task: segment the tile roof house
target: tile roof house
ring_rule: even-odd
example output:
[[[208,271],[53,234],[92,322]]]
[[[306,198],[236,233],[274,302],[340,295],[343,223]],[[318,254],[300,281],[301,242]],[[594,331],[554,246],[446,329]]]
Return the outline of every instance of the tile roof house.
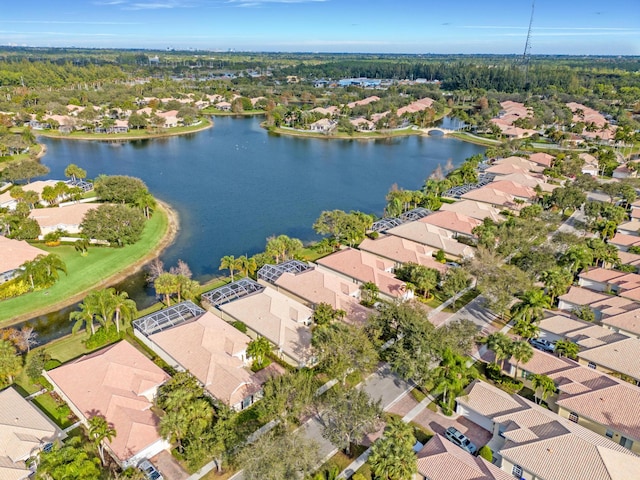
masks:
[[[288,362],[295,366],[305,366],[314,363],[311,354],[311,332],[309,326],[311,322],[312,310],[306,306],[279,292],[272,288],[264,288],[258,292],[223,304],[218,307],[222,314],[223,319],[230,321],[239,321],[243,323],[253,332],[266,338],[277,347],[281,356]]]
[[[441,274],[445,273],[448,268],[445,264],[436,261],[433,255],[435,253],[434,249],[413,241],[393,235],[382,235],[375,239],[365,238],[358,248],[362,250],[383,258],[393,261],[396,268],[405,263],[415,263],[430,268],[437,269]]]
[[[633,234],[633,235],[617,232],[614,237],[609,240],[609,242],[617,247],[620,251],[627,252],[631,246],[640,246],[640,236]]]
[[[579,362],[587,365],[591,368],[608,373],[619,374],[633,382],[637,385],[640,385],[640,339],[627,337],[620,334],[612,334],[618,337],[617,341],[614,339],[600,338],[607,343],[579,352],[578,356]],[[610,330],[599,327],[610,332]]]
[[[529,155],[529,160],[537,164],[548,168],[552,165],[555,160],[555,157],[549,154],[541,152],[540,152]]]
[[[170,378],[167,374],[127,341],[121,341],[115,344],[44,373],[48,381],[53,385],[56,392],[66,401],[73,412],[86,424],[91,417],[98,415],[104,416],[116,431],[116,436],[110,441],[105,441],[106,448],[114,458],[123,468],[136,465],[144,458],[149,458],[170,447],[169,442],[161,437],[158,431],[159,419],[151,409],[158,387]]]
[[[601,292],[607,291],[618,292],[625,289],[632,289],[640,286],[640,274],[627,273],[618,271],[601,268],[592,268],[582,272],[579,275],[578,285],[593,290]]]
[[[494,433],[493,438],[489,444],[494,452],[494,459],[501,469],[517,478],[555,480],[574,478],[584,480],[622,480],[640,475],[640,458],[619,444],[521,397],[507,393],[479,380],[475,380],[468,386],[463,395],[457,398],[456,412]]]
[[[317,260],[319,268],[328,270],[342,277],[359,285],[369,282],[376,284],[380,291],[380,296],[390,300],[412,298],[413,292],[405,288],[405,283],[394,276],[393,271],[395,267],[395,262],[381,258],[367,252],[352,248],[346,248]]]
[[[474,253],[473,247],[459,242],[451,237],[451,233],[438,227],[426,223],[415,221],[411,221],[387,230],[387,234],[401,237],[437,250],[443,250],[447,256],[456,259],[469,258],[473,257]]]
[[[364,106],[374,102],[380,101],[380,97],[376,96],[370,96],[363,99],[348,103],[347,106],[348,108],[352,109],[358,106]]]
[[[607,327],[617,332],[625,334],[629,336],[640,338],[640,307],[626,312],[610,316],[604,316],[601,320],[602,325]]]
[[[594,311],[596,320],[600,321],[605,318],[628,312],[640,308],[639,303],[630,299],[618,296],[609,296],[605,299],[596,301],[590,304],[590,308]]]
[[[53,188],[59,182],[56,180],[41,180],[35,181],[25,185],[22,185],[22,189],[25,191],[33,191],[41,195],[44,188],[48,186]],[[11,197],[10,189],[0,194],[0,208],[6,208],[10,210],[14,210],[17,204],[17,200]]]
[[[48,252],[32,246],[24,240],[20,240],[10,239],[0,235],[0,284],[10,280],[20,274],[20,266],[26,262],[34,260],[39,255],[47,255]]]
[[[268,376],[259,376],[249,370],[246,350],[251,338],[208,310],[194,321],[189,321],[153,334],[147,338],[153,343],[152,348],[172,367],[191,372],[211,394],[215,398],[236,410],[243,410],[260,398],[264,381]]]
[[[558,297],[558,309],[571,312],[575,309],[585,305],[589,305],[595,302],[609,298],[611,295],[600,293],[591,289],[574,286],[571,286],[568,292]]]
[[[537,195],[533,188],[511,181],[497,179],[490,183],[489,185],[492,189],[504,192],[514,197],[515,198],[527,201],[528,200],[534,199]]]
[[[471,200],[487,204],[500,209],[500,210],[507,209],[514,211],[519,211],[524,205],[516,202],[516,197],[504,191],[496,189],[492,187],[493,181],[491,183],[483,187],[469,191],[461,196],[461,199],[467,200]]]
[[[297,274],[285,272],[274,283],[275,288],[283,293],[291,295],[295,299],[314,307],[320,303],[330,304],[332,308],[346,312],[346,321],[363,325],[371,314],[371,310],[359,304],[360,290],[358,285],[343,278],[334,273],[316,268],[312,268]]]
[[[530,172],[542,173],[545,167],[542,166],[526,158],[515,156],[511,156],[495,160],[492,165],[512,165],[517,166]]]
[[[12,386],[0,392],[0,480],[25,480],[32,477],[33,471],[26,467],[25,461],[37,455],[45,445],[64,439],[66,435],[29,401],[22,397]]]
[[[75,234],[81,231],[80,226],[87,212],[96,208],[100,205],[93,203],[75,203],[62,207],[51,207],[31,210],[28,217],[36,220],[41,230],[42,237],[48,233],[60,230],[70,234]]]
[[[417,473],[427,480],[513,480],[513,477],[496,466],[488,462],[481,457],[474,457],[445,438],[436,433],[417,454]]]
[[[500,222],[504,221],[504,217],[500,213],[498,209],[487,204],[470,200],[461,200],[450,204],[444,202],[439,211],[447,211],[460,213],[472,218],[482,221],[486,218],[489,218],[495,222]]]
[[[483,223],[481,221],[458,212],[454,212],[443,210],[441,210],[419,220],[419,222],[430,224],[448,231],[453,232],[452,238],[456,238],[461,235],[468,237],[474,237],[472,230]]]

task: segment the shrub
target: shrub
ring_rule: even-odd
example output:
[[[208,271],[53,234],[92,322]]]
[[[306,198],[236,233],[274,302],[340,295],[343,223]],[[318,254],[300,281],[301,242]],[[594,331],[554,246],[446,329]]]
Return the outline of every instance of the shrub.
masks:
[[[97,330],[95,334],[90,337],[85,342],[86,347],[91,350],[92,350],[116,341],[121,338],[124,333],[118,334],[116,327],[113,325],[107,328],[102,327]]]
[[[376,231],[372,231],[367,235],[370,239],[374,240],[378,238],[379,237],[379,233]]]
[[[351,478],[353,480],[366,480],[366,477],[360,473],[356,472]]]
[[[55,359],[50,359],[44,363],[44,370],[51,370],[55,368],[56,368],[62,364],[59,360]]]
[[[486,445],[484,445],[484,446],[480,448],[477,455],[483,458],[490,463],[492,463],[493,457],[493,453],[490,448]]]
[[[4,283],[0,287],[0,300],[2,300],[19,296],[29,292],[30,288],[28,282],[22,279],[18,278]]]
[[[232,324],[232,326],[243,333],[247,334],[247,328],[245,324],[243,322],[239,321],[234,321]]]

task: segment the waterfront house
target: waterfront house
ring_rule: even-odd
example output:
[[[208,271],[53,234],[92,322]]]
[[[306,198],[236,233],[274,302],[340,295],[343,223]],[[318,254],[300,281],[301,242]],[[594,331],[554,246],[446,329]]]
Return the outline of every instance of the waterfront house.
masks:
[[[443,275],[448,268],[446,265],[435,260],[434,255],[435,253],[434,248],[426,246],[416,242],[393,235],[381,235],[376,239],[365,238],[359,246],[359,249],[373,254],[379,257],[395,262],[395,268],[399,268],[402,264],[410,262],[438,270]]]
[[[122,468],[136,465],[142,460],[170,448],[170,443],[159,434],[158,427],[159,419],[151,408],[159,386],[170,378],[167,374],[127,341],[122,341],[44,373],[48,381],[53,385],[54,389],[67,403],[76,416],[87,426],[90,419],[95,416],[103,416],[116,432],[114,439],[103,441],[107,451]]]
[[[31,210],[28,216],[37,222],[41,230],[41,238],[48,233],[58,231],[62,231],[68,234],[76,234],[81,232],[80,225],[88,212],[97,208],[99,204],[91,203],[75,203],[61,207],[51,207]]]
[[[406,284],[393,275],[395,262],[381,258],[367,252],[351,248],[346,248],[316,261],[320,269],[327,270],[334,273],[347,280],[359,285],[367,283],[374,283],[379,289],[380,297],[391,301],[400,299],[405,300],[413,297],[413,292],[406,289]]]
[[[21,273],[21,266],[26,262],[34,260],[39,255],[47,255],[48,252],[32,246],[26,241],[11,239],[0,235],[0,284],[13,279]]]
[[[318,132],[328,134],[334,130],[337,126],[337,121],[332,120],[325,118],[323,118],[309,125],[309,129],[314,132]]]
[[[263,284],[267,283],[277,290],[314,309],[318,304],[323,303],[330,305],[334,310],[343,310],[346,314],[345,321],[361,325],[366,322],[372,311],[360,304],[360,290],[358,285],[335,274],[295,260],[275,265],[266,264],[258,271],[258,281]]]
[[[190,371],[213,397],[235,410],[241,410],[250,406],[261,397],[264,381],[269,377],[269,373],[276,374],[277,369],[268,367],[265,372],[253,373],[249,368],[251,363],[246,351],[251,338],[220,318],[209,310],[194,318],[189,318],[151,333],[140,327],[150,324],[151,318],[136,319],[136,335],[140,338],[166,362],[175,369]],[[179,305],[150,316],[160,317],[173,315],[172,310],[183,308]]]
[[[404,238],[431,248],[435,251],[440,250],[444,251],[447,257],[454,259],[454,260],[473,257],[474,253],[474,248],[468,245],[459,242],[452,237],[452,233],[438,227],[419,221],[411,221],[387,230],[387,234]]]
[[[481,221],[458,212],[454,212],[445,210],[441,210],[419,220],[419,222],[426,223],[443,229],[452,233],[451,237],[454,238],[462,237],[471,238],[475,237],[472,232],[474,228],[482,224]]]
[[[504,221],[504,217],[500,213],[498,209],[488,204],[469,200],[462,200],[452,203],[443,203],[440,209],[442,211],[456,212],[481,221],[488,217],[495,222],[500,222]]]
[[[202,299],[204,304],[211,309],[215,309],[223,319],[229,322],[242,322],[248,329],[247,334],[253,338],[260,336],[267,338],[276,347],[278,355],[287,362],[296,367],[311,366],[314,362],[311,353],[311,331],[309,327],[312,321],[312,310],[301,303],[277,291],[273,288],[267,287],[247,278],[240,280],[203,294]]]
[[[43,413],[30,402],[21,396],[12,386],[0,392],[0,479],[7,480],[25,480],[33,477],[33,469],[27,468],[26,461],[37,456],[41,450],[51,449],[52,444],[64,439],[66,435]]]

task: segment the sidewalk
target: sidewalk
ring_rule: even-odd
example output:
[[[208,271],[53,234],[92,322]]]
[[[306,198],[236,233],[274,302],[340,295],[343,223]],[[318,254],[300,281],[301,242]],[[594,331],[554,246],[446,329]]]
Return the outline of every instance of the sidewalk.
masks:
[[[347,479],[357,472],[357,470],[363,466],[366,462],[371,454],[371,447],[364,452],[345,469],[338,475],[337,479]],[[421,413],[431,402],[436,400],[431,395],[427,395],[424,399],[403,417],[402,419],[405,423],[409,423]],[[385,411],[392,406],[390,404]]]

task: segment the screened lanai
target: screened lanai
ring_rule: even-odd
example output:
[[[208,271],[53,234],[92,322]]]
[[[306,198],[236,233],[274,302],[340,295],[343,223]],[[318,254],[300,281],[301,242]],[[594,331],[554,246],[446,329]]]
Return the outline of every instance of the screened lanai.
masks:
[[[290,273],[297,274],[313,268],[307,264],[296,260],[290,260],[276,265],[268,264],[264,265],[258,272],[257,275],[258,279],[267,281],[273,284],[278,280],[283,273]]]
[[[215,307],[219,306],[261,291],[265,289],[265,287],[248,278],[243,278],[243,279],[230,283],[226,285],[202,294],[202,299]]]
[[[434,212],[423,207],[419,207],[408,211],[400,215],[400,219],[405,222],[411,221],[418,220],[427,216]]]
[[[149,336],[183,323],[197,318],[204,314],[205,310],[190,301],[185,301],[162,310],[152,313],[134,321],[132,326],[139,331],[145,336]]]
[[[373,223],[370,230],[378,232],[383,232],[400,225],[405,222],[399,218],[391,217],[387,217],[389,218],[384,218]]]

